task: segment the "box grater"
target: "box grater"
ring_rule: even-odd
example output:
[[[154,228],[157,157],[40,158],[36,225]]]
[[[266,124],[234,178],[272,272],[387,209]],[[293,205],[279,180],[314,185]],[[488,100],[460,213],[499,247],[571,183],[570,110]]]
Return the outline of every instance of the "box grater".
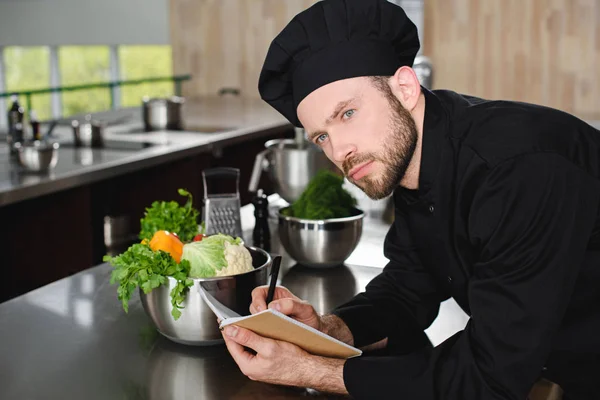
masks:
[[[204,209],[203,218],[205,222],[206,232],[207,235],[218,233],[226,234],[235,237],[242,237],[240,206],[239,183],[240,171],[236,168],[219,167],[215,168],[207,169],[202,172],[204,188]],[[208,182],[214,180],[227,179],[230,178],[235,178],[236,182],[236,192],[223,194],[208,194]]]

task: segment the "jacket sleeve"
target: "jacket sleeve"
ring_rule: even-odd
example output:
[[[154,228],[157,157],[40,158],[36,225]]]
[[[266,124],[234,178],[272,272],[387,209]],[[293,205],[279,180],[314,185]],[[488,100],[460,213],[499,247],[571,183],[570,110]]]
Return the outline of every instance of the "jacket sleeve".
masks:
[[[482,185],[478,186],[468,216],[468,229],[471,242],[479,255],[478,261],[472,265],[472,276],[468,285],[471,318],[466,328],[435,348],[392,357],[362,357],[348,360],[344,367],[344,380],[350,394],[357,399],[377,398],[438,399],[524,399],[539,376],[550,353],[553,336],[557,331],[565,314],[597,215],[600,192],[598,180],[558,155],[546,153],[528,155],[506,161],[490,170]],[[387,294],[388,298],[377,296],[377,307],[388,301],[386,312],[397,306],[400,295]],[[367,289],[364,302],[373,301]],[[396,289],[407,290],[396,283]]]
[[[386,236],[384,244],[384,255],[390,260],[382,272],[367,285],[365,291],[332,312],[343,320],[348,326],[354,337],[354,346],[362,347],[388,337],[388,350],[397,353],[406,353],[431,345],[424,331],[431,324],[438,314],[440,303],[448,297],[442,294],[430,274],[422,265],[408,228],[402,207],[395,206],[395,219]]]

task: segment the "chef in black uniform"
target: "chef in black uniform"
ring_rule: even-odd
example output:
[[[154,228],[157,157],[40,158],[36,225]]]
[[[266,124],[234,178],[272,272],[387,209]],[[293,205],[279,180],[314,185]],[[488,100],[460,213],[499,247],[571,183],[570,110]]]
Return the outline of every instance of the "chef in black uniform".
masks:
[[[401,8],[384,0],[323,0],[296,16],[271,43],[260,77],[259,88],[262,98],[297,126],[304,127],[310,137],[354,184],[375,200],[393,194],[396,218],[383,244],[389,263],[364,291],[328,315],[317,315],[312,307],[281,287],[270,305],[322,331],[367,351],[360,357],[345,361],[312,356],[293,345],[264,338],[241,328],[229,328],[224,333],[228,349],[244,373],[255,380],[349,394],[358,399],[525,399],[535,382],[544,378],[561,385],[567,399],[600,399],[600,132],[570,114],[540,106],[508,101],[490,101],[445,90],[430,91],[421,87],[411,66],[419,47],[417,30]],[[424,332],[437,316],[440,302],[452,297],[471,317],[465,329],[433,348]],[[265,308],[265,288],[258,288],[253,295],[252,313]],[[254,349],[257,354],[246,352],[243,346]]]

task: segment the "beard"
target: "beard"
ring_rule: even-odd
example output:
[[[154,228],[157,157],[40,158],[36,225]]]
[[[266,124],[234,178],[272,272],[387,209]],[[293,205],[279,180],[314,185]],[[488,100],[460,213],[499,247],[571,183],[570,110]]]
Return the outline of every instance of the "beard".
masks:
[[[381,144],[383,149],[380,153],[364,153],[345,160],[342,166],[344,173],[349,181],[359,188],[370,198],[374,200],[382,199],[391,195],[404,176],[415,151],[418,138],[416,123],[409,111],[405,109],[397,98],[390,92],[384,93],[390,107],[391,114],[388,124],[388,133],[386,141]],[[352,167],[371,161],[378,162],[383,166],[383,170],[379,176],[366,176],[358,181],[351,179],[348,175]]]

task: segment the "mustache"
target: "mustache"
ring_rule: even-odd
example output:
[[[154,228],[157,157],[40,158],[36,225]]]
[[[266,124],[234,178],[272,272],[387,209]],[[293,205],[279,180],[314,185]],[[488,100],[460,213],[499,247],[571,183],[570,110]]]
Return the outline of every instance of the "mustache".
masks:
[[[348,176],[350,171],[356,166],[363,163],[377,160],[379,159],[375,154],[371,153],[364,154],[360,154],[347,159],[342,163],[342,168],[346,176]]]

